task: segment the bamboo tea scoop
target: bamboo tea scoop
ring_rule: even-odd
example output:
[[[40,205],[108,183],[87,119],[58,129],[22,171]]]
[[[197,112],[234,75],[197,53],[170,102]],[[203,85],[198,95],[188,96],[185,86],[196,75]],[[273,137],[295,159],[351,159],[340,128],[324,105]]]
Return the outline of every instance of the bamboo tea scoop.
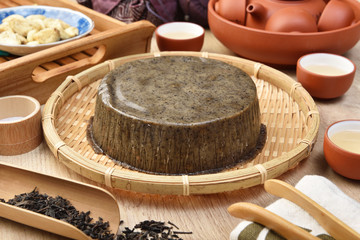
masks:
[[[46,194],[53,197],[60,196],[68,200],[77,210],[85,212],[90,211],[90,215],[96,222],[100,216],[110,224],[109,230],[116,235],[120,222],[120,218],[119,207],[114,197],[107,191],[101,188],[87,184],[71,180],[49,176],[24,169],[5,163],[0,163],[0,198],[7,200],[19,194],[31,192],[36,186],[41,194]],[[70,224],[60,220],[4,203],[0,203],[0,216],[20,223],[40,229],[73,239],[86,240],[91,239],[87,235],[80,230]]]
[[[319,238],[315,237],[305,230],[297,226],[276,214],[266,209],[254,204],[245,202],[240,202],[231,205],[228,209],[228,211],[232,216],[259,223],[275,231],[287,239],[292,240],[319,240]]]
[[[264,185],[266,191],[276,196],[284,198],[296,204],[301,207],[317,220],[318,223],[333,237],[337,240],[360,240],[360,234],[358,233],[340,220],[324,208],[318,204],[310,198],[298,190],[294,187],[282,181],[274,179],[266,181]]]

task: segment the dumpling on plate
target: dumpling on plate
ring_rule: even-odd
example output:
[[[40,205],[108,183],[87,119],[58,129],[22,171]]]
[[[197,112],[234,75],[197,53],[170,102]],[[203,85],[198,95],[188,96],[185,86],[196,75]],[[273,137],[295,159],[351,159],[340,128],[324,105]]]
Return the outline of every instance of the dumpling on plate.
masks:
[[[21,36],[15,33],[10,31],[5,31],[1,33],[0,34],[0,43],[8,45],[20,45],[22,43],[22,39],[18,36]]]
[[[30,42],[35,41],[34,38],[34,34],[35,34],[39,31],[35,30],[32,30],[28,32],[27,36],[27,40]]]
[[[26,37],[29,31],[34,30],[40,30],[41,28],[41,26],[37,24],[33,24],[31,21],[27,21],[24,19],[20,19],[14,18],[8,21],[9,25],[14,32]]]
[[[68,35],[66,37],[68,38],[62,38],[64,39],[71,38],[77,36],[79,33],[79,29],[75,27],[69,27],[65,29],[65,33]]]
[[[25,18],[21,15],[17,14],[12,14],[14,15],[11,15],[7,17],[2,20],[2,23],[10,21],[13,19],[18,19],[22,20]]]
[[[67,32],[64,30],[72,26],[59,19],[48,18],[44,20],[44,23],[47,28],[55,28],[59,30],[61,40],[62,39],[67,39],[71,37],[68,32]]]
[[[36,15],[30,15],[24,18],[31,21],[35,21],[34,20],[36,21],[39,20],[43,21],[42,20],[46,19],[46,16],[38,14],[34,14]]]
[[[43,44],[55,42],[60,40],[60,35],[59,30],[58,30],[55,28],[45,28],[33,34],[31,40],[39,42],[39,44]]]
[[[60,27],[64,29],[68,28],[69,26],[70,28],[70,25],[63,21],[59,19],[50,18],[46,18],[45,20],[44,18],[44,22],[47,28],[48,27]]]
[[[44,20],[38,19],[34,19],[30,20],[26,19],[32,26],[33,24],[34,29],[38,30],[38,31],[43,29],[47,27],[45,25],[43,21]]]
[[[5,23],[0,24],[0,33],[6,31],[8,31],[13,32],[13,31],[9,25],[9,23],[7,22],[3,22]]]
[[[33,46],[41,44],[37,41],[33,41],[26,43],[26,45],[30,45]]]

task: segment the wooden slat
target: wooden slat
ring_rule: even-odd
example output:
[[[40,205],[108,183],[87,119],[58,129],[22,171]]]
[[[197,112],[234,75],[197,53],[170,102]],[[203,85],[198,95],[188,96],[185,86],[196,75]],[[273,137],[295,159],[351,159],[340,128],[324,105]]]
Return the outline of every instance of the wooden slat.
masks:
[[[58,64],[63,66],[64,65],[70,64],[76,62],[76,60],[70,57],[64,57],[62,58],[61,58],[57,60],[55,60],[56,64],[57,62]]]
[[[13,7],[20,6],[18,4],[11,2],[8,1],[4,2],[0,2],[0,8],[4,8]]]
[[[48,63],[44,63],[40,65],[43,69],[49,70],[54,69],[60,67],[60,65],[55,62],[46,62]]]
[[[88,56],[92,56],[93,55],[89,55],[84,52],[78,52],[80,53],[72,54],[70,57],[77,60],[79,60],[84,59],[90,57]]]
[[[34,2],[33,2],[29,0],[14,0],[8,1],[4,0],[7,2],[13,2],[14,4],[21,5],[34,5]]]

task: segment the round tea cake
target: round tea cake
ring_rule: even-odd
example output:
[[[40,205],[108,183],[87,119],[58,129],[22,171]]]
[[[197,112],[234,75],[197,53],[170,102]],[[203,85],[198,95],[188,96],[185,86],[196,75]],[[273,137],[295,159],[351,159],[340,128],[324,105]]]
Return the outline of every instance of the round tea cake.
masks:
[[[132,61],[124,64],[107,74],[101,82],[98,91],[94,116],[89,128],[89,134],[94,145],[111,158],[130,168],[147,172],[165,174],[185,174],[216,171],[228,167],[233,166],[243,160],[245,156],[255,149],[259,140],[261,126],[259,106],[255,84],[247,74],[238,68],[221,61],[198,57],[180,56],[166,56]]]

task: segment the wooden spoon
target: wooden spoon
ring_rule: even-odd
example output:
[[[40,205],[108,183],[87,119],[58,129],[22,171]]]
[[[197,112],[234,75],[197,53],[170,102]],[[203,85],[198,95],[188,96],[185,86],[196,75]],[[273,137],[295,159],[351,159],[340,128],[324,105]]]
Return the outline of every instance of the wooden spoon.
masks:
[[[77,210],[86,212],[90,210],[90,215],[96,221],[100,216],[110,224],[109,230],[116,235],[120,222],[120,218],[119,207],[115,198],[107,191],[101,188],[87,184],[71,180],[49,176],[24,169],[5,163],[0,163],[0,198],[7,200],[21,193],[31,192],[36,186],[40,193],[44,193],[54,197],[58,195],[70,201]],[[87,240],[92,239],[83,232],[70,224],[60,220],[4,203],[0,203],[0,216],[17,222],[53,233],[70,238],[82,240]]]
[[[266,181],[264,185],[266,191],[276,196],[284,198],[296,204],[301,207],[312,216],[316,219],[319,224],[333,237],[338,240],[360,240],[360,234],[358,233],[340,220],[324,208],[318,204],[310,198],[298,190],[294,187],[282,181],[274,179]]]
[[[277,215],[266,209],[254,204],[245,202],[240,202],[232,205],[228,208],[228,211],[232,216],[240,218],[259,223],[275,231],[287,239],[292,240],[319,240],[319,238],[315,237],[305,230],[295,225],[283,218]]]

